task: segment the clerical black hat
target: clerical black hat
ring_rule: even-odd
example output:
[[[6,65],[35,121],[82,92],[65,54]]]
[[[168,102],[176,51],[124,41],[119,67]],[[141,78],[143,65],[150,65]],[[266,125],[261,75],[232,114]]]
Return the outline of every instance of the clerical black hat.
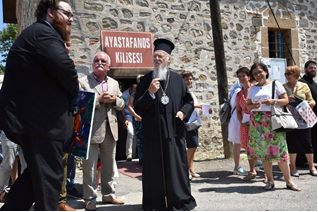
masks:
[[[154,41],[154,45],[155,47],[154,51],[158,50],[162,50],[168,53],[168,54],[172,54],[171,53],[174,48],[174,44],[170,41],[165,39],[158,39]]]

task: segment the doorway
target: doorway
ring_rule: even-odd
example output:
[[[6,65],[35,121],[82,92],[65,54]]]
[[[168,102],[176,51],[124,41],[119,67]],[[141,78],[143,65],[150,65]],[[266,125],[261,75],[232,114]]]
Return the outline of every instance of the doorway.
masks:
[[[127,129],[124,127],[123,122],[123,118],[121,112],[117,112],[118,122],[118,133],[119,137],[117,142],[116,151],[116,160],[126,160],[126,147]],[[136,84],[136,77],[132,78],[121,78],[117,79],[115,78],[118,82],[119,83],[120,91],[123,92],[127,89],[133,84]],[[134,138],[134,140],[132,150],[133,150],[132,154],[133,158],[136,158],[137,155],[136,150],[136,143]]]

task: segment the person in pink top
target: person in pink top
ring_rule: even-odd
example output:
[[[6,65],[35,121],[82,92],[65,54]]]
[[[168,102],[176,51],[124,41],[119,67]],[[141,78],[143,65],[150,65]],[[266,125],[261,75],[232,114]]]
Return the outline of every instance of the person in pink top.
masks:
[[[243,86],[240,92],[237,94],[236,99],[236,108],[237,116],[240,123],[240,133],[241,147],[245,149],[247,149],[247,145],[249,140],[249,119],[250,113],[247,109],[246,107],[247,101],[247,95],[251,86],[253,85],[252,82],[253,80],[251,79],[249,69],[246,67],[240,67],[236,72],[237,78],[238,76],[239,81]],[[255,178],[256,176],[255,161],[256,160],[252,159],[247,160],[249,161],[250,171],[247,176],[244,177],[243,180],[250,180]]]

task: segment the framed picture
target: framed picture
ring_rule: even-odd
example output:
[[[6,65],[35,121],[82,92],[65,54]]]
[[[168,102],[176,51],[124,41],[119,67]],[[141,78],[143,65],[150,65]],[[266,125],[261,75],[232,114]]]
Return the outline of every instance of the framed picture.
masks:
[[[64,143],[63,150],[65,153],[69,153],[76,156],[86,159],[88,158],[88,153],[89,151],[91,134],[94,115],[96,97],[94,92],[80,91],[78,95],[72,102],[73,127],[73,133],[71,138]]]

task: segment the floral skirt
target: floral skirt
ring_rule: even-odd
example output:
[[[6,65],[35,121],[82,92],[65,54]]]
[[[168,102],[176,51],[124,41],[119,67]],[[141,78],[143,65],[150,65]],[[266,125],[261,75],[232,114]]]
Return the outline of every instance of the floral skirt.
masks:
[[[252,111],[251,114],[249,132],[249,140],[247,150],[248,159],[261,160],[267,162],[278,162],[289,161],[289,157],[286,139],[286,134],[283,132],[278,133],[272,130],[271,123],[271,112]]]

